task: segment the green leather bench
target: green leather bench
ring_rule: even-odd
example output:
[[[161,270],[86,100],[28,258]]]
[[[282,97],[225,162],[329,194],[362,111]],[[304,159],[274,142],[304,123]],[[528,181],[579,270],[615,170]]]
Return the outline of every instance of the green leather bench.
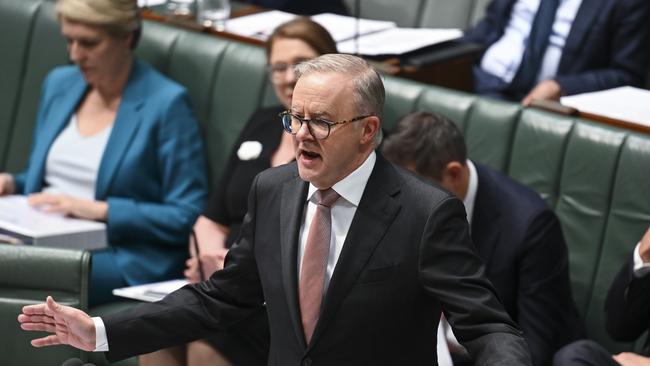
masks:
[[[86,251],[0,244],[0,340],[0,364],[9,366],[16,365],[59,365],[64,361],[72,357],[85,357],[81,352],[71,347],[63,346],[35,349],[30,344],[31,339],[47,335],[44,333],[35,333],[22,331],[17,321],[17,317],[23,306],[43,302],[47,295],[53,295],[58,302],[86,310],[88,305],[87,296],[90,265],[90,254]]]
[[[650,197],[647,186],[650,176],[650,136],[602,125],[591,121],[556,115],[541,111],[402,79],[386,76],[387,101],[384,124],[388,130],[407,112],[424,109],[442,113],[456,122],[466,136],[470,157],[504,172],[539,192],[559,216],[569,248],[572,280],[576,302],[587,323],[589,336],[605,345],[612,351],[631,349],[633,345],[613,342],[604,330],[603,307],[606,291],[615,273],[650,223]],[[259,106],[276,103],[265,73],[265,56],[262,48],[146,21],[137,54],[173,79],[186,86],[192,99],[205,141],[211,177],[213,181],[221,174],[227,155],[249,116]],[[0,59],[0,67],[11,72],[0,74],[0,170],[18,171],[26,166],[41,82],[48,69],[67,62],[65,44],[51,15],[52,3],[29,0],[0,0],[0,48],[5,53]],[[16,334],[15,329],[0,328],[0,334]],[[39,281],[28,273],[26,281]],[[104,313],[115,308],[100,309]]]

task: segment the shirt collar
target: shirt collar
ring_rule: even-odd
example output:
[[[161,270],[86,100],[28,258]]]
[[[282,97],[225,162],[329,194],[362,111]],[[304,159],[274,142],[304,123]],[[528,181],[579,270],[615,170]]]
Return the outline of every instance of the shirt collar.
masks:
[[[475,166],[471,160],[467,159],[466,161],[469,171],[469,178],[468,189],[465,197],[463,201],[465,208],[467,216],[468,223],[471,225],[473,215],[474,207],[478,185],[478,176],[477,171]]]
[[[359,167],[343,179],[333,185],[332,187],[342,198],[356,206],[358,206],[376,161],[376,154],[374,150]],[[311,200],[315,193],[318,189],[310,183],[307,198],[307,200]]]

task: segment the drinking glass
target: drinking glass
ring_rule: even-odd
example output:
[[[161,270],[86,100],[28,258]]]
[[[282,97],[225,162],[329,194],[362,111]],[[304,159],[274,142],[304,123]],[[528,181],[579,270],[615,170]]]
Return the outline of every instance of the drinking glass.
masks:
[[[194,0],[166,0],[166,9],[167,13],[173,16],[184,17],[193,17],[194,13]]]
[[[214,28],[219,31],[225,31],[225,21],[229,18],[231,9],[229,0],[198,0],[197,5],[197,21],[205,26]]]

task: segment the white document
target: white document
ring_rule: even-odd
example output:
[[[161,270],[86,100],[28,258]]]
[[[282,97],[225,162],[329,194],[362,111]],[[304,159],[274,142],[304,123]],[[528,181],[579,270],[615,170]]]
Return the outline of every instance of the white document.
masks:
[[[138,0],[138,6],[141,7],[149,7],[166,4],[166,0]],[[177,0],[177,2],[185,2],[190,3],[193,1],[191,0]]]
[[[459,29],[441,29],[419,28],[397,28],[397,27],[361,36],[357,41],[352,39],[336,44],[340,53],[357,53],[368,56],[383,55],[398,55],[425,47],[456,39],[461,37],[464,33]]]
[[[186,279],[175,279],[177,280],[172,280],[148,284],[115,289],[112,291],[113,295],[128,298],[144,301],[151,302],[160,300],[169,293],[173,292],[189,283]]]
[[[364,19],[359,19],[352,17],[339,15],[331,13],[323,13],[311,17],[311,19],[326,28],[336,42],[341,42],[355,37],[355,35],[364,35],[377,32],[396,27],[396,23],[391,21],[384,21]]]
[[[297,15],[277,10],[273,10],[271,11],[263,12],[245,16],[228,19],[226,25],[226,31],[238,35],[254,38],[265,41],[272,33],[276,27],[290,20],[294,19]]]
[[[564,105],[576,108],[580,111],[629,122],[650,127],[650,91],[629,86],[625,86],[606,90],[562,97],[560,102]]]
[[[21,241],[25,244],[54,247],[88,249],[99,249],[107,246],[106,231],[106,224],[98,222],[67,217],[62,214],[44,212],[29,205],[26,196],[20,195],[0,196],[0,234],[11,236]]]

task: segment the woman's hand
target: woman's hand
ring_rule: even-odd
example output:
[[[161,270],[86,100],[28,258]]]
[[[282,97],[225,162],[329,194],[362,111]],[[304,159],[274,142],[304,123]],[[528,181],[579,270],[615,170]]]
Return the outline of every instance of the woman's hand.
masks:
[[[201,281],[198,262],[200,259],[201,263],[201,268],[203,271],[203,278],[206,279],[210,277],[216,271],[223,269],[224,262],[228,249],[221,248],[216,251],[205,254],[201,254],[198,258],[195,256],[190,257],[186,262],[187,269],[184,272],[185,277],[192,283],[196,283]]]
[[[108,204],[104,201],[95,201],[75,198],[66,195],[42,193],[36,193],[29,195],[28,200],[29,204],[33,206],[37,206],[43,211],[60,213],[79,218],[100,221],[106,221],[108,213]]]
[[[187,269],[185,270],[184,275],[190,282],[195,283],[200,281],[199,266],[199,259],[200,259],[204,279],[209,278],[214,272],[223,268],[225,257],[228,251],[225,247],[226,238],[229,233],[229,228],[213,221],[204,216],[199,216],[193,228],[198,243],[194,244],[194,239],[190,236],[189,245],[190,258],[186,262]],[[197,256],[196,248],[198,248],[200,254]]]
[[[0,173],[0,196],[5,195],[9,195],[15,193],[15,185],[14,181],[13,176],[7,173]]]

